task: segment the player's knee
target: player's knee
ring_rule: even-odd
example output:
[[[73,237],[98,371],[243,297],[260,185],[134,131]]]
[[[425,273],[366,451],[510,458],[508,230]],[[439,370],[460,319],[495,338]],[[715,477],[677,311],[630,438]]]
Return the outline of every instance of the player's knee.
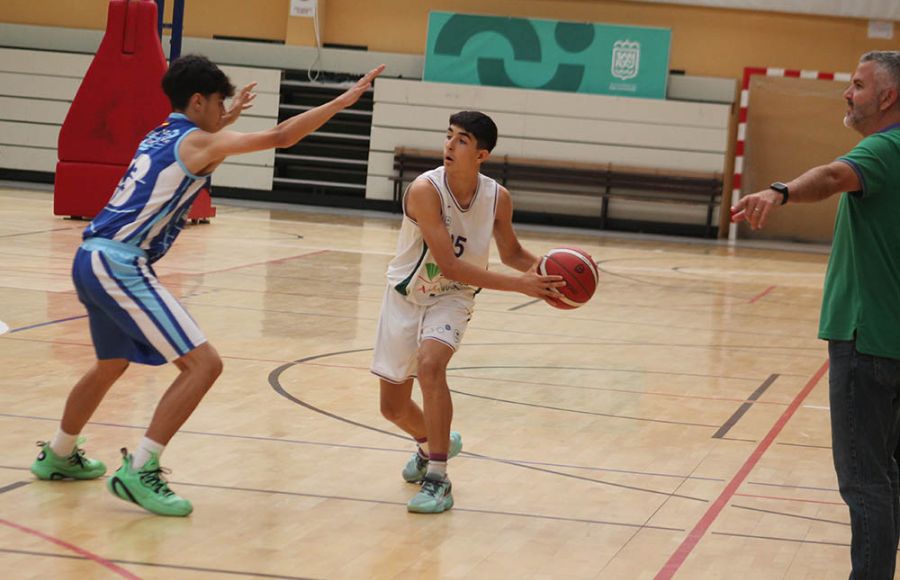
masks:
[[[420,352],[418,356],[417,365],[417,369],[420,386],[427,389],[429,385],[441,379],[446,371],[446,362],[442,359],[429,354]]]
[[[382,397],[380,403],[380,407],[381,413],[385,419],[394,422],[401,420],[404,415],[407,402],[408,401]]]
[[[215,349],[211,347],[200,347],[181,358],[176,362],[177,366],[184,372],[190,372],[199,374],[206,377],[210,384],[220,376],[223,370],[223,361]]]
[[[217,352],[213,351],[205,362],[205,370],[209,377],[213,380],[217,379],[221,374],[223,372],[224,364]]]

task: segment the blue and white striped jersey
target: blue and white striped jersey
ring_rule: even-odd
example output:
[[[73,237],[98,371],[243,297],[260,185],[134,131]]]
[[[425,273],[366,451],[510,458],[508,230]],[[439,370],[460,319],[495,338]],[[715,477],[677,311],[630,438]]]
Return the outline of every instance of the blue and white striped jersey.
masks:
[[[208,180],[208,176],[199,176],[189,172],[178,155],[178,148],[184,136],[199,128],[183,114],[173,112],[163,123],[148,134],[140,144],[127,171],[120,181],[109,202],[84,231],[83,239],[104,238],[128,244],[146,251],[151,263],[162,257],[168,250],[184,226],[189,209],[200,189]]]

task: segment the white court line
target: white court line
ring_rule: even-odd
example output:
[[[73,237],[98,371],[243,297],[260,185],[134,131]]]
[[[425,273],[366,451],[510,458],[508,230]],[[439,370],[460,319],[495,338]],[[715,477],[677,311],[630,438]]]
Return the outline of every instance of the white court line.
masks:
[[[804,408],[820,410],[830,410],[830,406],[812,405],[803,405]]]
[[[754,269],[750,270],[724,269],[715,269],[683,267],[676,272],[670,267],[636,266],[624,266],[616,264],[601,263],[603,267],[613,273],[621,273],[630,272],[664,274],[686,274],[725,278],[732,277],[788,277],[793,278],[802,277],[818,279],[824,279],[824,266],[821,272],[794,272],[763,270]]]

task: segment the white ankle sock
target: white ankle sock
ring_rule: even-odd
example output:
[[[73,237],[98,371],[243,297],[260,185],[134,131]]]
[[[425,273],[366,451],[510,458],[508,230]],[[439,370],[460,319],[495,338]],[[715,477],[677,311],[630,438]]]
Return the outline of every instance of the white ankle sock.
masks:
[[[138,447],[133,455],[132,468],[136,470],[141,468],[150,458],[151,454],[156,454],[158,458],[165,448],[165,446],[152,440],[145,436],[140,442]]]
[[[438,461],[433,459],[429,461],[426,476],[433,474],[440,476],[441,478],[445,478],[447,473],[447,461]]]
[[[60,457],[67,457],[71,455],[76,445],[78,437],[78,434],[68,434],[59,428],[56,432],[50,444],[51,448],[56,455]]]

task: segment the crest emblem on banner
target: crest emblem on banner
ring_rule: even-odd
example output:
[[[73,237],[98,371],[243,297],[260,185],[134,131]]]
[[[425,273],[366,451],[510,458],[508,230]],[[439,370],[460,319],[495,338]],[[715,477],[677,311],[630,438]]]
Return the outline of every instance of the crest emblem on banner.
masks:
[[[624,81],[630,79],[634,78],[638,75],[640,60],[640,43],[627,40],[617,40],[613,46],[611,72],[613,76]]]

